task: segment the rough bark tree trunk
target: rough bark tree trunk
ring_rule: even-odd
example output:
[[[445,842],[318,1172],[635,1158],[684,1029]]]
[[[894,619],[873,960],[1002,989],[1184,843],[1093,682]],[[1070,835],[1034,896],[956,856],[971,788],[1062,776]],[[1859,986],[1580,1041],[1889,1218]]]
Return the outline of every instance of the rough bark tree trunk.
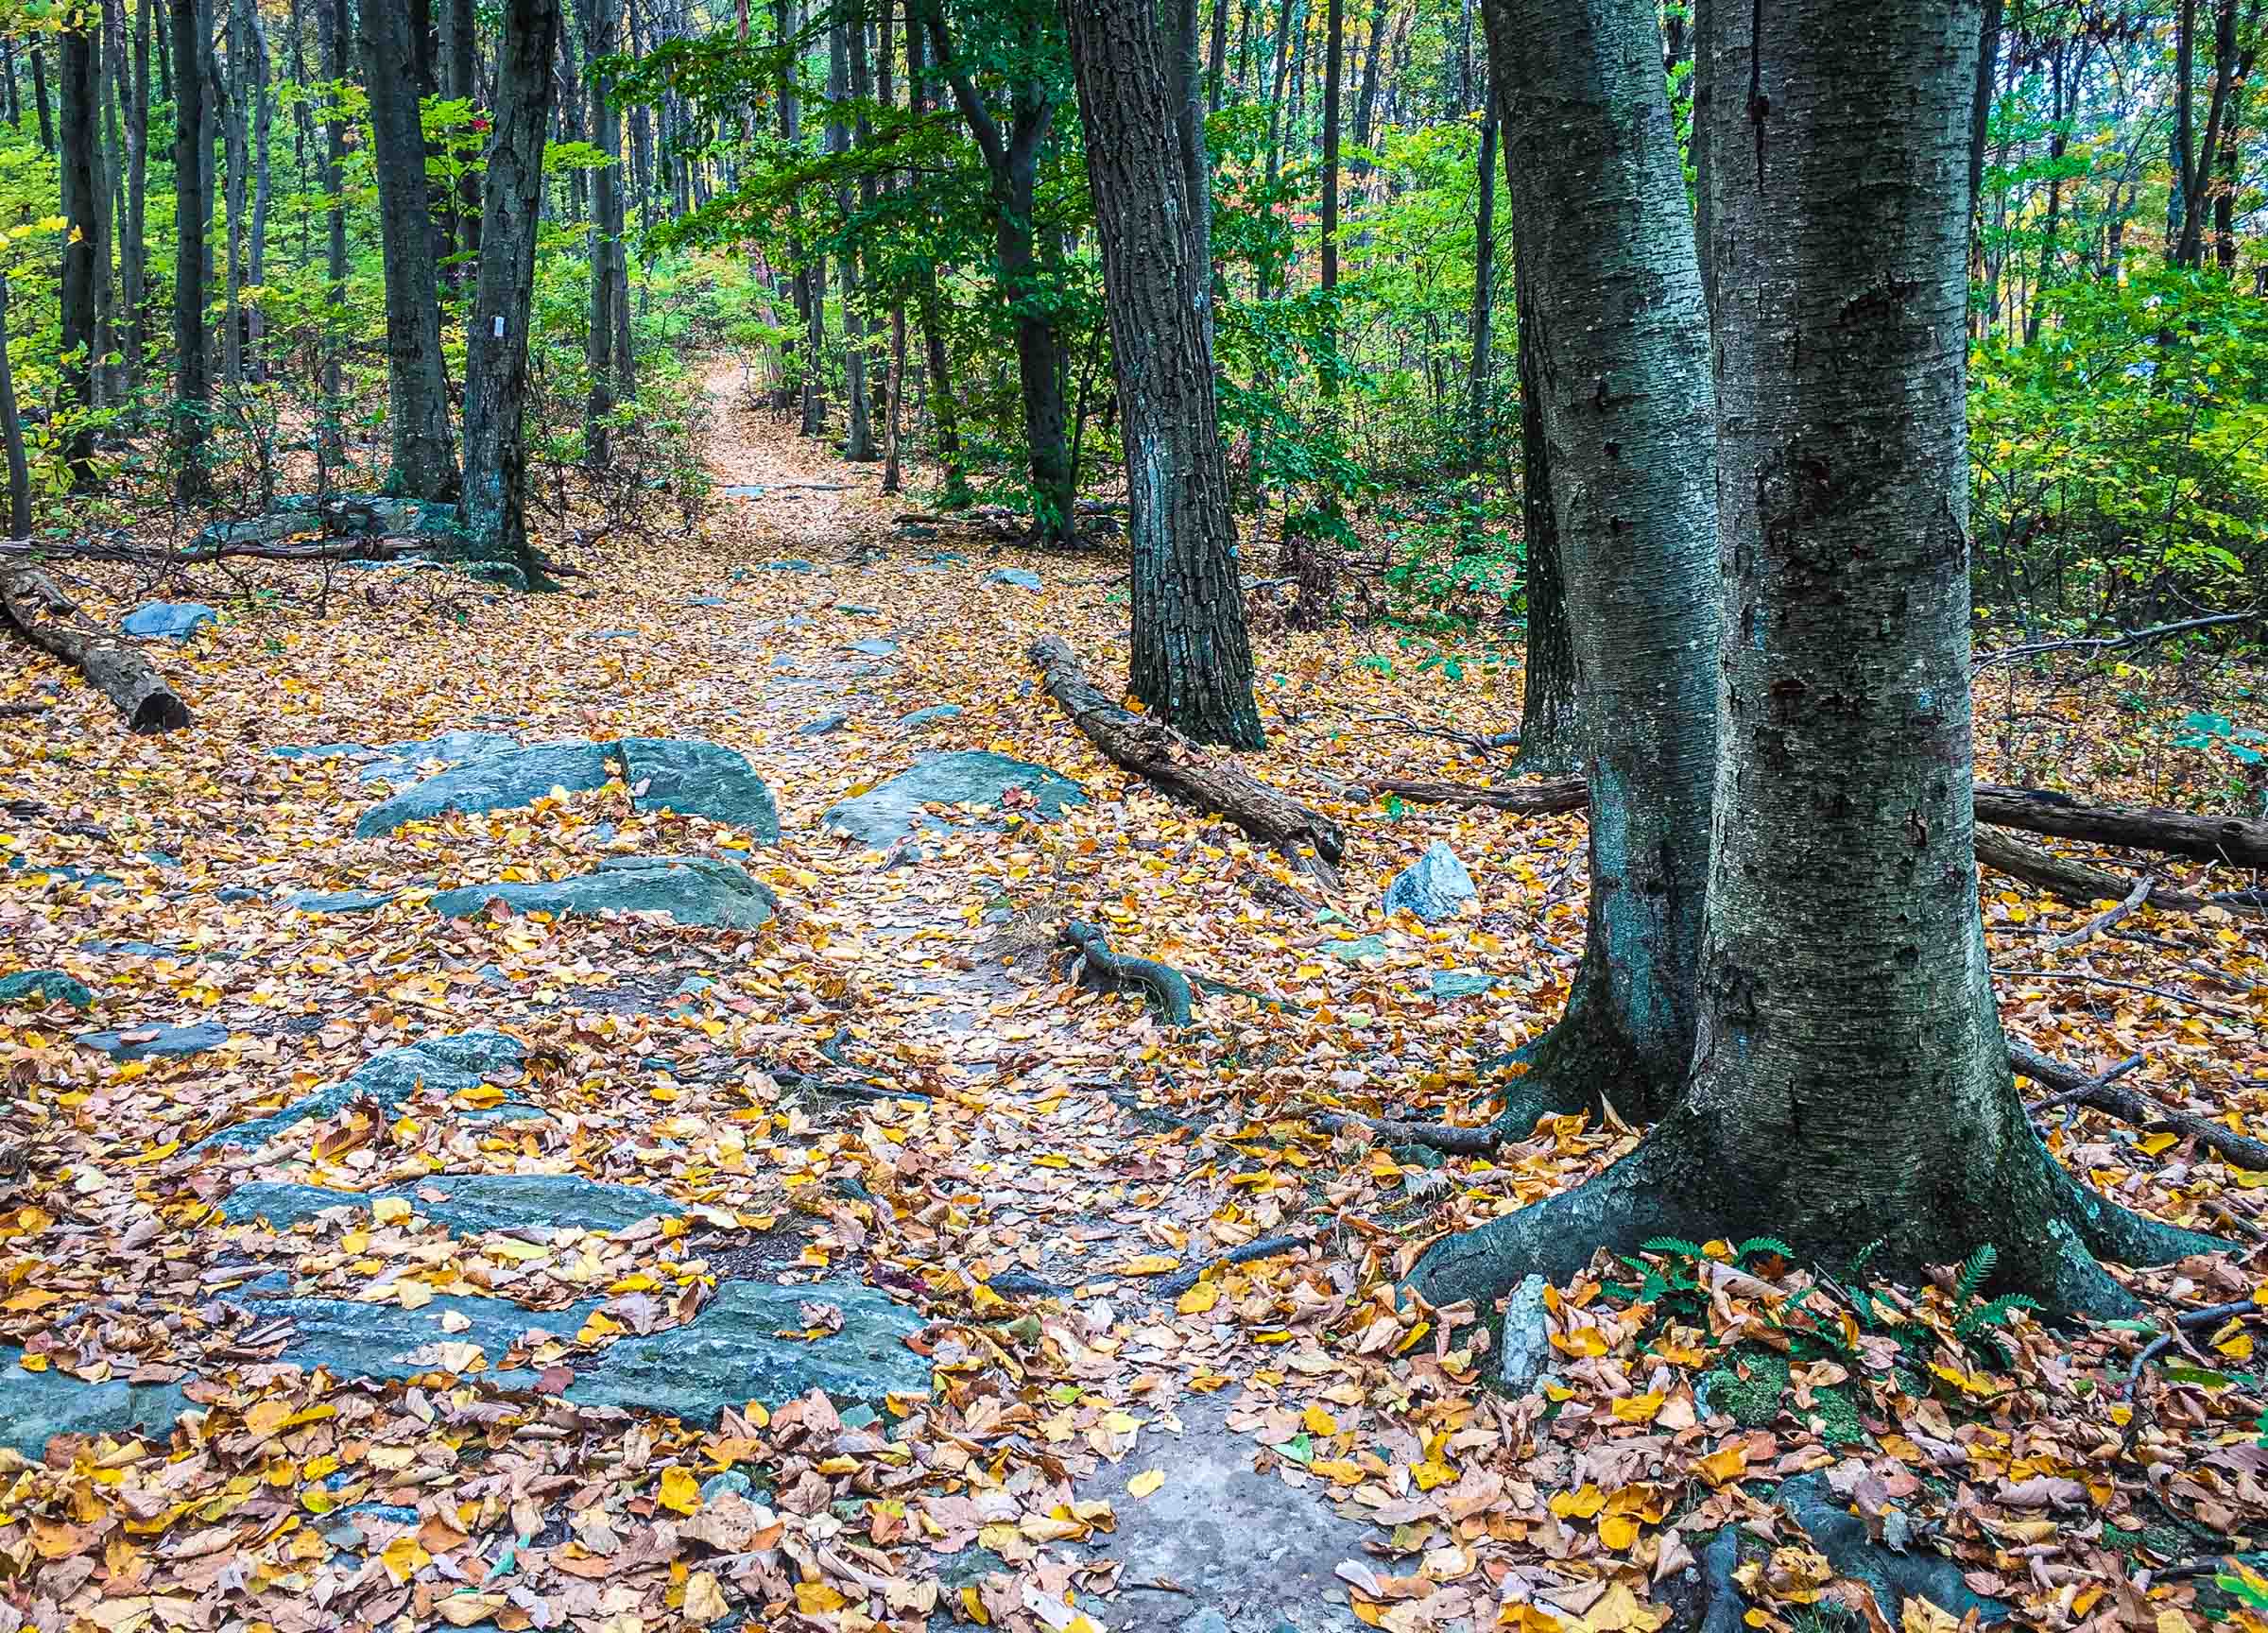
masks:
[[[843,327],[846,411],[845,458],[867,463],[878,456],[873,430],[870,386],[863,315],[859,308],[859,255],[849,251],[837,257]],[[839,109],[848,97],[865,97],[865,0],[849,0],[848,8],[829,30],[830,99]],[[850,150],[850,129],[839,112],[830,119],[826,136],[826,151],[839,158]],[[851,186],[846,181],[836,188],[836,210],[843,218],[850,217]]]
[[[361,29],[380,210],[381,245],[386,289],[391,469],[387,481],[389,490],[433,501],[453,500],[459,490],[458,471],[451,433],[441,338],[432,216],[419,95],[420,49],[411,0],[364,0]]]
[[[1475,222],[1474,285],[1466,408],[1467,462],[1477,468],[1489,444],[1488,387],[1492,363],[1493,317],[1496,238],[1494,222],[1499,117],[1493,95],[1485,100],[1476,169],[1479,198]]]
[[[206,301],[206,222],[201,146],[204,128],[204,77],[192,66],[200,60],[206,13],[201,0],[170,0],[169,19],[174,59],[185,66],[178,77],[180,95],[176,107],[176,243],[174,335],[175,377],[172,449],[177,497],[185,505],[200,505],[210,493],[211,482],[203,456],[211,420],[211,389],[204,311]]]
[[[1484,11],[1513,201],[1519,280],[1532,305],[1521,347],[1540,421],[1580,719],[1579,757],[1600,816],[1591,823],[1589,944],[1561,1021],[1528,1050],[1530,1070],[1509,1093],[1505,1116],[1525,1128],[1538,1112],[1594,1105],[1604,1089],[1625,1116],[1655,1117],[1675,1097],[1691,1057],[1714,746],[1712,654],[1716,615],[1709,333],[1677,146],[1659,63],[1658,27],[1649,6],[1619,0],[1554,8],[1547,0],[1491,0]]]
[[[36,44],[30,52],[41,146],[43,152],[53,155],[57,149],[56,132],[48,92],[43,53]]]
[[[1211,279],[1191,239],[1206,200],[1191,198],[1180,135],[1174,47],[1146,0],[1067,0],[1066,10],[1104,268],[1106,301],[1119,381],[1133,557],[1131,691],[1160,718],[1198,741],[1259,748],[1263,738],[1252,687],[1253,668],[1241,595],[1210,342]]]
[[[542,188],[542,160],[553,110],[553,68],[560,25],[559,0],[508,0],[500,42],[494,112],[483,181],[483,253],[469,334],[465,404],[464,526],[481,556],[518,564],[531,587],[550,587],[527,538],[524,511],[525,462],[523,423],[527,385],[529,316],[532,308],[535,255]]]
[[[1523,558],[1523,593],[1526,615],[1519,768],[1528,774],[1560,774],[1576,766],[1577,698],[1574,653],[1570,635],[1551,481],[1549,446],[1544,428],[1538,363],[1544,341],[1537,326],[1528,276],[1516,239],[1514,274],[1521,404]]]
[[[351,0],[315,0],[322,71],[331,87],[325,104],[322,157],[318,179],[328,198],[325,294],[321,345],[321,387],[323,402],[318,414],[318,460],[325,480],[345,465],[345,449],[342,426],[344,386],[341,352],[346,340],[346,284],[348,272],[345,199],[343,195],[346,127],[342,112],[352,48]]]

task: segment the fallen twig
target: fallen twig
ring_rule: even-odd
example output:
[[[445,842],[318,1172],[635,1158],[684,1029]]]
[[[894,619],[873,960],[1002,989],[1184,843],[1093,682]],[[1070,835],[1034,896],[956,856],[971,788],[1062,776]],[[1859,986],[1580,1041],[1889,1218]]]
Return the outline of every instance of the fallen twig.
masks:
[[[2016,1072],[2056,1093],[2045,1105],[2072,1101],[2136,1126],[2158,1123],[2211,1150],[2235,1166],[2258,1172],[2268,1171],[2268,1143],[2236,1132],[2208,1117],[2168,1107],[2111,1081],[2126,1069],[2125,1063],[2093,1079],[2082,1074],[2022,1044],[2010,1043],[2011,1064]]]
[[[2138,879],[2132,888],[2124,898],[2086,923],[2048,941],[2044,949],[2051,952],[2060,952],[2080,944],[2115,926],[2139,908],[2151,894],[2154,881],[2146,874]]]
[[[1194,1288],[1209,1272],[1293,1251],[1315,1244],[1329,1228],[1320,1226],[1304,1230],[1262,1238],[1230,1250],[1204,1263],[1186,1267],[1156,1283],[1157,1293],[1166,1297],[1177,1297]]]
[[[2249,1022],[2253,1017],[2247,1013],[2172,989],[2142,983],[2099,975],[2088,971],[2063,971],[1994,968],[1993,974],[2008,978],[2082,983],[2135,991],[2185,1005],[2219,1018]]]
[[[1972,668],[1980,672],[1990,665],[2063,650],[2086,650],[2097,654],[2158,641],[2204,628],[2260,621],[2262,614],[2256,610],[2205,616],[2103,637],[2090,637],[2031,643],[1975,655]]]

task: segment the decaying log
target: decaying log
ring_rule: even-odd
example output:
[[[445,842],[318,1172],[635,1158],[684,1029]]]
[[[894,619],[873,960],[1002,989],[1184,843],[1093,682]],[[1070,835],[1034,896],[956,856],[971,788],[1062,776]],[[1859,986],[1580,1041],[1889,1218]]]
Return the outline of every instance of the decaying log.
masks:
[[[1226,816],[1246,833],[1274,846],[1335,889],[1338,885],[1334,868],[1344,852],[1344,835],[1336,822],[1249,775],[1228,759],[1213,756],[1166,724],[1127,711],[1089,682],[1069,645],[1051,634],[1030,647],[1030,660],[1043,670],[1046,688],[1086,735],[1114,763],[1145,778],[1170,795]]]
[[[2135,887],[2131,878],[2035,847],[1991,828],[1979,825],[1974,834],[1976,860],[1994,870],[2031,885],[2074,906],[2090,907],[2102,901],[2120,902]],[[2150,905],[2174,911],[2194,911],[2207,904],[2204,899],[2153,881],[2147,900]]]
[[[53,657],[76,667],[120,710],[134,733],[156,734],[187,727],[192,722],[188,708],[139,649],[86,626],[76,605],[43,575],[27,567],[0,567],[0,610],[7,624],[27,642]]]
[[[1581,778],[1521,783],[1499,787],[1398,779],[1375,779],[1362,785],[1372,798],[1391,796],[1411,803],[1450,805],[1496,810],[1524,815],[1551,815],[1584,809],[1588,806],[1588,785]]]
[[[2054,793],[1979,784],[1975,790],[1975,809],[1978,821],[2048,835],[2247,867],[2268,867],[2268,822],[2163,810],[2089,805]]]
[[[2185,1138],[2193,1139],[2234,1165],[2253,1171],[2268,1171],[2268,1143],[2238,1133],[2211,1118],[2165,1106],[2133,1090],[2102,1077],[2091,1078],[2020,1043],[2010,1043],[2011,1065],[2018,1074],[2079,1104],[2139,1126],[2160,1124]]]

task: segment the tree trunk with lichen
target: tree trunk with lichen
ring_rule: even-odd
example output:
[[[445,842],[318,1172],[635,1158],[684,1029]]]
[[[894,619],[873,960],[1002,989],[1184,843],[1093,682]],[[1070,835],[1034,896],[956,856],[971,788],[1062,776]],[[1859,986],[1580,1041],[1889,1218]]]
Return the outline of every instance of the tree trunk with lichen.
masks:
[[[1710,35],[1715,84],[1757,87],[1711,108],[1711,259],[1717,272],[1718,496],[1723,602],[1717,771],[1694,1063],[1685,1096],[1633,1152],[1590,1184],[1442,1243],[1418,1265],[1413,1282],[1435,1300],[1500,1294],[1529,1271],[1569,1275],[1601,1246],[1628,1251],[1653,1236],[1783,1236],[1807,1259],[1839,1269],[1866,1252],[1879,1269],[1907,1276],[1993,1244],[2001,1285],[2032,1293],[2056,1311],[2116,1314],[2133,1303],[2097,1258],[2155,1262],[2216,1244],[2122,1211],[2083,1190],[2044,1148],[2016,1094],[1991,988],[1973,870],[1965,420],[1967,104],[1979,36],[1976,0],[1883,0],[1860,30],[1835,0],[1788,0],[1761,52],[1747,12],[1721,9]]]
[[[1658,63],[1658,31],[1650,7],[1613,0],[1558,8],[1538,0],[1493,0],[1486,9],[1492,82],[1498,87],[1526,326],[1521,360],[1528,412],[1538,415],[1566,614],[1567,656],[1581,713],[1578,757],[1592,792],[1589,947],[1560,1023],[1526,1051],[1529,1074],[1509,1087],[1505,1118],[1524,1129],[1539,1113],[1596,1106],[1602,1095],[1626,1116],[1653,1118],[1674,1099],[1690,1060],[1713,756],[1714,537],[1709,338],[1677,144]]]

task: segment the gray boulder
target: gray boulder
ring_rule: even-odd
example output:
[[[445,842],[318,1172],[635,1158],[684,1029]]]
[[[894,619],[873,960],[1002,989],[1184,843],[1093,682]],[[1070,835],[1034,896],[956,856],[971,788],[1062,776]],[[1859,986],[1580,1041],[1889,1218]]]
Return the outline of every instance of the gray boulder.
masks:
[[[264,1218],[274,1229],[287,1229],[328,1210],[344,1207],[360,1212],[381,1198],[408,1198],[416,1213],[462,1237],[491,1230],[568,1228],[610,1232],[624,1229],[647,1218],[681,1216],[681,1205],[643,1187],[595,1182],[574,1175],[507,1175],[433,1176],[367,1193],[286,1182],[252,1182],[240,1185],[218,1205],[223,1218],[232,1225]],[[426,1191],[445,1192],[445,1199],[436,1202],[419,1195]]]
[[[77,1041],[118,1060],[130,1062],[149,1058],[182,1058],[217,1048],[229,1041],[229,1028],[211,1022],[188,1026],[164,1026],[118,1031],[92,1032],[79,1035]]]
[[[821,828],[845,834],[876,850],[885,849],[918,826],[937,826],[922,810],[928,804],[997,804],[1007,788],[1019,788],[1033,795],[1039,816],[1053,818],[1068,806],[1086,803],[1080,785],[1041,765],[989,751],[971,750],[936,755],[861,795],[836,803],[821,816]]]
[[[1468,971],[1433,971],[1430,984],[1430,994],[1435,1002],[1449,1002],[1486,992],[1496,985],[1497,977],[1483,972]]]
[[[559,916],[592,915],[603,912],[660,912],[679,924],[737,929],[756,929],[777,915],[777,902],[771,891],[734,862],[713,858],[628,856],[604,859],[595,872],[547,883],[511,883],[469,886],[438,893],[431,905],[445,917],[469,918],[482,913],[490,901],[502,901],[515,912],[544,911]]]
[[[1848,1501],[1834,1494],[1825,1470],[1788,1479],[1778,1488],[1773,1501],[1797,1521],[1838,1575],[1858,1580],[1870,1588],[1880,1607],[1894,1625],[1900,1622],[1904,1601],[1911,1596],[1926,1599],[1959,1621],[1974,1608],[1984,1624],[1999,1622],[2010,1616],[2010,1606],[1969,1590],[1961,1566],[1947,1556],[1926,1552],[1899,1553],[1872,1539],[1865,1521],[1851,1513]]]
[[[1533,1273],[1519,1283],[1507,1300],[1498,1364],[1499,1383],[1512,1395],[1524,1395],[1533,1388],[1553,1364],[1544,1298],[1547,1283],[1542,1276]]]
[[[1037,593],[1042,589],[1042,581],[1037,573],[1023,568],[1001,568],[988,573],[982,581],[987,586],[996,585],[1022,589]]]
[[[207,1137],[192,1149],[199,1151],[220,1146],[260,1146],[302,1121],[335,1116],[358,1095],[370,1095],[389,1116],[423,1087],[442,1096],[475,1088],[490,1075],[516,1071],[524,1063],[524,1047],[514,1038],[491,1031],[476,1031],[426,1040],[375,1055],[344,1079],[291,1102],[271,1115],[240,1123]]]
[[[91,1007],[94,994],[86,985],[60,970],[49,968],[23,971],[0,978],[0,1006],[25,1006],[65,1003],[81,1009]]]
[[[179,1384],[133,1384],[118,1379],[94,1384],[54,1369],[32,1373],[11,1363],[0,1370],[0,1444],[30,1459],[39,1459],[52,1435],[139,1433],[162,1445],[169,1439],[176,1418],[190,1405]]]
[[[216,623],[216,610],[203,604],[188,603],[149,602],[138,607],[124,619],[123,627],[128,634],[146,639],[158,638],[185,641],[200,627]]]
[[[1383,897],[1383,911],[1389,916],[1406,910],[1426,922],[1438,922],[1453,917],[1462,903],[1477,899],[1478,891],[1467,868],[1446,843],[1436,840],[1421,857],[1393,880]]]

